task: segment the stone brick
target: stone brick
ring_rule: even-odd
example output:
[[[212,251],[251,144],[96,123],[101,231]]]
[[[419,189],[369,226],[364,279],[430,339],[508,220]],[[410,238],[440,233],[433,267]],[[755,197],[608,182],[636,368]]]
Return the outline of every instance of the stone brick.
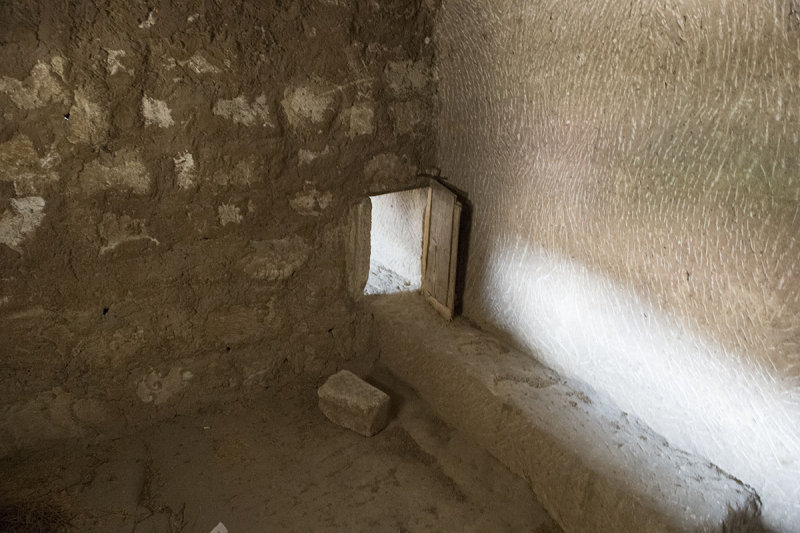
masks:
[[[128,190],[135,194],[145,194],[150,191],[150,176],[140,154],[136,150],[125,149],[110,155],[103,156],[86,164],[79,176],[79,184],[82,191],[86,194],[94,194],[108,189]]]
[[[322,412],[333,422],[368,437],[373,436],[385,427],[389,420],[390,398],[387,394],[374,387],[347,370],[343,370],[329,377],[318,391],[319,405]]]
[[[251,105],[243,95],[228,100],[222,99],[217,101],[212,109],[213,114],[233,121],[235,123],[250,126],[258,125],[274,127],[274,121],[272,120],[270,111],[266,96],[262,94],[254,100]]]
[[[335,99],[330,91],[317,87],[307,87],[303,86],[285,90],[285,97],[281,102],[289,124],[295,129],[309,128],[315,130],[331,119],[334,112]]]

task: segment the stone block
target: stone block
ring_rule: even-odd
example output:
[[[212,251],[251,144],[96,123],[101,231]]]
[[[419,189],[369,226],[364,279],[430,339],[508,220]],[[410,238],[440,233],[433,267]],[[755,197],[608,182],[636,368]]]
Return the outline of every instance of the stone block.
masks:
[[[151,178],[142,158],[136,150],[124,149],[109,155],[101,156],[101,158],[86,163],[79,175],[78,181],[81,190],[87,194],[93,194],[111,189],[128,190],[138,195],[146,194],[150,191],[151,183]]]
[[[388,395],[364,381],[345,369],[331,376],[318,390],[319,404],[320,410],[333,422],[368,437],[373,436],[385,427],[389,419],[390,399]]]

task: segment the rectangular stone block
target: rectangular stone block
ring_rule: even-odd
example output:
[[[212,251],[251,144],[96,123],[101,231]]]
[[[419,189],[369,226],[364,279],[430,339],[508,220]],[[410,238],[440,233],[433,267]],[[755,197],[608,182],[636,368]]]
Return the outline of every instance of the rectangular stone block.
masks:
[[[318,390],[319,407],[328,419],[337,424],[367,437],[373,436],[384,428],[389,421],[390,398],[387,394],[374,387],[347,370],[343,370],[331,376]]]

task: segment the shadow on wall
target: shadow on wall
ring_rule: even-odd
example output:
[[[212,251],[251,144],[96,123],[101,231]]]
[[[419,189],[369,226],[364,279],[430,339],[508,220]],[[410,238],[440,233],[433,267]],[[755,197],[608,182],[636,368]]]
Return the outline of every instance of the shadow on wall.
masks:
[[[722,524],[722,533],[775,533],[775,530],[771,529],[764,525],[760,516],[761,510],[752,506],[745,509],[731,509]]]

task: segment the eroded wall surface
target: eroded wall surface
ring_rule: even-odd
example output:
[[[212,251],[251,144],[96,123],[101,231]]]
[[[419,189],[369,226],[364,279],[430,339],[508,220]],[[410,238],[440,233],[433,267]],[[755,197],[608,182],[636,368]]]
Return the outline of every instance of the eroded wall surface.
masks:
[[[356,312],[344,286],[348,207],[366,195],[408,186],[419,168],[432,165],[431,8],[419,0],[383,3],[355,0],[283,2],[99,1],[55,2],[2,2],[0,13],[0,378],[0,452],[44,438],[76,434],[108,424],[132,421],[142,412],[157,416],[210,400],[226,391],[301,375],[327,374],[361,352],[367,329],[366,317]]]
[[[800,84],[800,7],[795,1],[601,1],[595,2],[445,0],[436,29],[440,103],[437,156],[444,175],[468,193],[474,205],[464,313],[507,334],[559,372],[583,380],[647,422],[675,446],[701,454],[759,491],[767,524],[786,531],[800,522],[800,213],[798,92]]]

